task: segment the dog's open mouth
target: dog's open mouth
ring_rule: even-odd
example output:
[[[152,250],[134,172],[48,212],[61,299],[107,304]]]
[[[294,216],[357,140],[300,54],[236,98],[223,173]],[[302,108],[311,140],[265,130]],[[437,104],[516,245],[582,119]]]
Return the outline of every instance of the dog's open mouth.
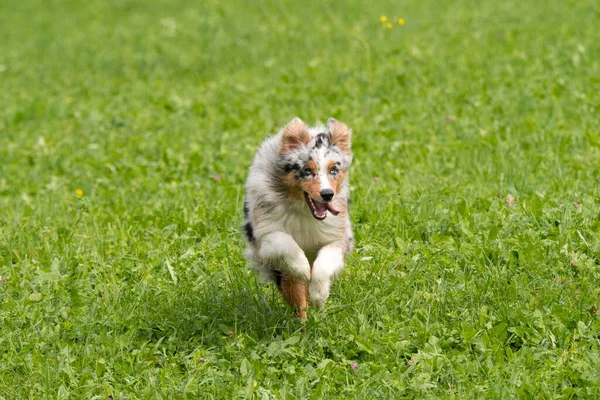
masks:
[[[327,211],[328,211],[335,216],[339,214],[339,211],[334,208],[330,202],[319,202],[314,200],[305,192],[304,194],[305,200],[311,211],[314,218],[321,220],[325,219],[327,215]]]

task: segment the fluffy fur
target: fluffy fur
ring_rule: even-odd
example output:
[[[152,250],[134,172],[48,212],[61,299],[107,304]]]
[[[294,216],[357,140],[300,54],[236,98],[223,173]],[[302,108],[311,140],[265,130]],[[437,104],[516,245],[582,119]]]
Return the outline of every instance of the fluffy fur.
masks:
[[[318,308],[323,306],[328,297],[332,279],[343,269],[345,256],[351,251],[354,241],[348,209],[349,190],[348,183],[348,170],[352,161],[351,146],[351,131],[346,125],[333,119],[328,120],[327,126],[309,127],[296,117],[284,127],[278,134],[267,139],[258,150],[249,171],[244,202],[244,230],[248,245],[246,255],[264,280],[275,282],[287,302],[304,318],[308,306],[307,291],[312,305]]]

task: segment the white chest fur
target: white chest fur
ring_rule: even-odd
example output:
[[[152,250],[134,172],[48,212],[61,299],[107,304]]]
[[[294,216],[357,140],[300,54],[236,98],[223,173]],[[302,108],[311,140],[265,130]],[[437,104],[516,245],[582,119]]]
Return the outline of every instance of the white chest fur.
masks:
[[[328,215],[326,219],[321,221],[316,219],[309,215],[300,215],[293,213],[284,217],[281,223],[284,232],[293,237],[296,242],[304,252],[312,255],[317,252],[320,248],[326,245],[343,239],[343,234],[344,220],[342,216],[338,216]]]

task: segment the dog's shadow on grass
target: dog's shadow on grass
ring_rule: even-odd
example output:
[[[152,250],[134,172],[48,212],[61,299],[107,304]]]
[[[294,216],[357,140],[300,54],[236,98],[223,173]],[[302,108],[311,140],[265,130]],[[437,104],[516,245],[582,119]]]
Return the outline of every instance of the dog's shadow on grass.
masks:
[[[256,282],[254,278],[239,278],[234,281],[218,281],[203,286],[200,290],[185,286],[181,287],[167,299],[163,296],[149,296],[144,303],[145,313],[145,323],[139,327],[140,339],[154,342],[166,337],[175,337],[185,340],[200,341],[205,346],[220,346],[231,336],[243,334],[257,341],[279,337],[285,332],[290,333],[302,329],[302,323],[295,315],[291,309],[284,304],[273,285],[263,285]]]

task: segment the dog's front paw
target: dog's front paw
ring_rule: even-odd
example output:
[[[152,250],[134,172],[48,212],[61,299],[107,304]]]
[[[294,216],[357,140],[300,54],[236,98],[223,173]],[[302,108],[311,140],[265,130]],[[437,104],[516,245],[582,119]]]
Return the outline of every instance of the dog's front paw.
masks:
[[[312,280],[309,284],[309,293],[311,304],[314,307],[320,309],[324,307],[325,303],[329,296],[330,283],[328,278],[324,280]]]
[[[299,254],[296,258],[289,263],[289,274],[292,276],[302,280],[302,281],[307,282],[310,280],[311,274],[310,264],[309,264],[308,260],[304,254]]]

